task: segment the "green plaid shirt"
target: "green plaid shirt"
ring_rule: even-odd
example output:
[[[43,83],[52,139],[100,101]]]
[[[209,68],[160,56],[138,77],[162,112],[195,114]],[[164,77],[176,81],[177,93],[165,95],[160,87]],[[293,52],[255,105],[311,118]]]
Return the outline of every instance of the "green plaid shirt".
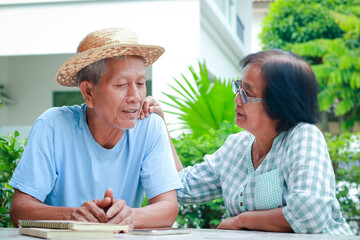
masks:
[[[316,233],[353,234],[341,214],[339,204],[336,198],[335,178],[325,139],[320,131],[315,125],[300,123],[289,131],[282,132],[275,138],[271,149],[259,167],[254,171],[251,156],[251,148],[255,138],[250,132],[245,131],[229,136],[224,145],[213,154],[204,156],[204,162],[184,169],[180,173],[184,188],[178,191],[178,201],[184,203],[203,203],[223,196],[228,216],[234,216],[246,211],[271,209],[283,206],[283,215],[296,233]]]

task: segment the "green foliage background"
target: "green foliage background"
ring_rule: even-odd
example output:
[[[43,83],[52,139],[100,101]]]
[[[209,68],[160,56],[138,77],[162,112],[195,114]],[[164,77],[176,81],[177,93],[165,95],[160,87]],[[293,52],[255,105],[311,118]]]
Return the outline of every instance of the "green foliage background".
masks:
[[[192,133],[196,136],[200,136],[207,133],[210,128],[219,129],[221,121],[232,121],[234,118],[234,95],[232,94],[231,81],[222,80],[219,78],[215,77],[211,79],[207,71],[206,64],[199,62],[199,74],[197,74],[192,66],[188,68],[192,75],[193,79],[189,80],[182,73],[182,82],[174,78],[175,84],[170,86],[177,94],[175,95],[166,93],[162,93],[169,98],[170,101],[163,101],[162,103],[171,107],[175,111],[165,111],[167,112],[176,115],[180,121],[178,129],[185,130]]]
[[[320,87],[320,91],[318,95],[319,101],[319,106],[321,111],[328,111],[333,109],[335,116],[341,116],[343,120],[342,125],[342,129],[349,129],[353,127],[356,122],[360,122],[360,17],[360,6],[348,8],[353,12],[349,15],[346,15],[335,12],[330,12],[335,21],[344,32],[341,38],[331,39],[318,39],[303,43],[293,44],[292,49],[295,52],[303,56],[321,59],[320,63],[311,65],[315,73]]]
[[[277,0],[270,4],[269,11],[263,22],[263,28],[259,37],[263,46],[264,50],[276,48],[287,50],[291,50],[291,44],[305,42],[319,38],[332,39],[341,37],[342,31],[338,25],[335,22],[329,11],[330,10],[345,14],[351,14],[351,7],[358,6],[360,5],[360,0]]]
[[[23,149],[25,142],[18,139],[19,134],[16,130],[13,134],[9,134],[8,138],[0,138],[0,227],[8,227],[13,226],[10,219],[9,212],[10,206],[13,194],[13,189],[8,183],[22,155]]]
[[[337,189],[337,199],[338,199],[345,218],[351,223],[358,226],[358,234],[360,234],[360,168],[360,133],[354,133],[346,132],[340,135],[332,135],[328,133],[326,135],[326,139],[335,174],[336,180],[338,184]],[[357,189],[358,191],[357,195],[350,195],[350,189]]]

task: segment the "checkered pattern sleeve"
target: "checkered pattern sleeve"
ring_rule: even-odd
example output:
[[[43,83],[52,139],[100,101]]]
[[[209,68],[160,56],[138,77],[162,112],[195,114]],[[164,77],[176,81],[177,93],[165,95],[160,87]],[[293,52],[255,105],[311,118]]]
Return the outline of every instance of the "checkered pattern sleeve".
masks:
[[[286,162],[285,166],[284,175],[289,177],[285,180],[288,187],[288,194],[285,199],[287,204],[283,209],[284,216],[296,233],[320,233],[324,230],[331,218],[332,211],[331,206],[335,199],[335,178],[328,152],[326,142],[322,134],[316,126],[308,124],[299,124],[293,131],[289,132],[289,144],[284,161]]]
[[[177,191],[178,201],[182,203],[202,203],[221,197],[222,195],[221,187],[217,172],[216,171],[217,165],[215,157],[216,153],[212,155],[206,155],[204,158],[204,162],[195,165],[184,169],[179,173],[184,189]]]
[[[201,164],[197,164],[193,166],[182,169],[179,174],[184,188],[177,191],[178,201],[182,203],[203,203],[217,198],[222,197],[222,189],[220,179],[220,170],[222,166],[223,158],[226,158],[233,149],[236,140],[235,135],[231,135],[225,142],[223,146],[217,150],[214,154],[210,155],[205,155],[204,160]]]

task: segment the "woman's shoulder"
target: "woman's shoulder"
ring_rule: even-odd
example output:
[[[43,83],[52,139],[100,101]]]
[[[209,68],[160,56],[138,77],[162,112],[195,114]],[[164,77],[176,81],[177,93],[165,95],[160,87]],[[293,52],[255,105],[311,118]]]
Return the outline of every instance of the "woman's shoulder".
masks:
[[[316,125],[307,123],[299,123],[291,129],[289,131],[285,132],[284,137],[283,146],[287,146],[287,148],[296,149],[302,149],[306,148],[309,149],[326,148],[326,143],[325,138],[321,131],[320,130]]]
[[[286,133],[291,138],[303,138],[314,137],[318,138],[319,137],[323,137],[322,133],[319,128],[315,125],[313,124],[301,122],[296,125]]]
[[[232,144],[230,145],[237,144],[243,144],[248,142],[252,140],[253,140],[254,136],[249,132],[245,130],[244,130],[237,133],[229,135],[225,142],[225,144]]]

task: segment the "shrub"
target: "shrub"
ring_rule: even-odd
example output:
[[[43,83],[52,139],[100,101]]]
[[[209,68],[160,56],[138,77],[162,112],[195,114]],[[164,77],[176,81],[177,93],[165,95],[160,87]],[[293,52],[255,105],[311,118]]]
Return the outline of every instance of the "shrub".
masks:
[[[351,133],[347,132],[337,136],[326,133],[326,138],[330,156],[332,160],[337,184],[337,199],[338,199],[344,216],[359,235],[360,231],[360,133]]]
[[[291,50],[291,44],[305,42],[320,38],[327,39],[332,39],[341,37],[342,31],[331,16],[329,10],[333,10],[345,14],[350,14],[350,7],[359,6],[360,2],[359,0],[330,0],[278,0],[271,3],[268,14],[265,18],[262,24],[263,28],[262,32],[259,36],[264,49],[280,48],[286,50]]]
[[[24,148],[24,141],[18,139],[19,134],[16,130],[13,134],[9,134],[9,138],[0,138],[0,227],[11,227],[12,225],[9,214],[9,211],[12,198],[14,192],[12,188],[8,183],[22,155]]]

